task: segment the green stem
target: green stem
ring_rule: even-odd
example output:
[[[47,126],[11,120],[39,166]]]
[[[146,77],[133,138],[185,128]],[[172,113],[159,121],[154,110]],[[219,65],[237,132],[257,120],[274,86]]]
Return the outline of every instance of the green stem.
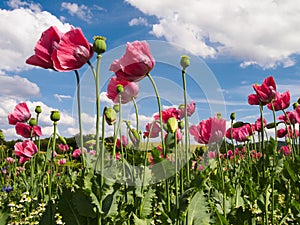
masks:
[[[186,78],[185,73],[186,73],[184,69],[183,68],[182,73],[183,86],[184,102],[184,116],[185,124],[184,122],[185,138],[185,142],[184,144],[186,160],[186,173],[188,181],[190,181],[190,177],[189,158],[189,136],[188,129],[189,125],[188,121],[187,106],[187,102],[186,85]]]
[[[174,134],[175,156],[175,187],[176,203],[176,215],[178,215],[179,209],[179,202],[178,185],[178,156],[177,139],[177,133],[175,130]],[[176,219],[176,224],[179,224],[179,218]]]
[[[136,123],[136,129],[139,134],[139,120],[138,115],[139,117],[138,112],[138,107],[136,101],[134,97],[132,97],[132,99],[135,109]],[[138,147],[139,149],[140,140],[138,140],[137,148]]]
[[[96,153],[99,154],[100,148],[99,140],[100,124],[100,117],[101,117],[100,113],[101,108],[100,110],[100,64],[102,56],[103,55],[97,55],[97,64],[95,77],[96,95]],[[102,141],[103,143],[103,140]]]
[[[83,134],[82,127],[81,110],[80,93],[80,79],[79,74],[77,70],[75,70],[77,85],[77,98],[78,116],[79,128],[80,142],[81,158],[82,156],[83,165],[84,169],[86,167],[85,154],[83,146]]]

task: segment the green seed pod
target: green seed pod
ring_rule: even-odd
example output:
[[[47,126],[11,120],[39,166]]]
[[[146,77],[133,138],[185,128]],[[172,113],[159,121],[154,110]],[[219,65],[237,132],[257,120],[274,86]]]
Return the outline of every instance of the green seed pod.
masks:
[[[118,86],[117,84],[117,93],[119,93],[119,94],[124,92],[124,89],[123,85],[119,84]]]
[[[42,112],[41,106],[36,106],[35,111],[38,115],[39,114]]]
[[[235,120],[236,116],[236,113],[234,112],[230,114],[230,118],[231,120]]]
[[[104,53],[106,50],[106,38],[102,36],[94,36],[93,50],[99,55],[100,54]]]
[[[29,125],[32,126],[38,125],[37,124],[37,122],[35,118],[31,118],[29,121]]]
[[[60,112],[56,110],[55,111],[51,111],[50,119],[54,122],[56,122],[60,120]]]
[[[184,71],[190,64],[190,61],[189,56],[185,55],[183,55],[181,57],[180,64],[182,67]]]

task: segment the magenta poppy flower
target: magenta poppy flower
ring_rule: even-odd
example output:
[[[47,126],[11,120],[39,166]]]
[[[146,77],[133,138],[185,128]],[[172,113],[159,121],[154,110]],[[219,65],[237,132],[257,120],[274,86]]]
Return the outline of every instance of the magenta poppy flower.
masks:
[[[282,153],[281,152],[286,156],[290,155],[292,152],[291,148],[289,147],[291,146],[282,146],[278,151],[278,153]]]
[[[69,150],[69,148],[68,144],[58,144],[58,148],[63,152],[65,152]]]
[[[229,139],[233,139],[239,142],[244,142],[248,140],[249,136],[250,136],[254,133],[253,132],[252,126],[251,126],[248,124],[244,124],[243,126],[236,128],[231,128],[227,129],[226,133],[226,137]],[[232,136],[231,134],[232,132]]]
[[[220,140],[224,137],[226,129],[226,120],[224,119],[220,119],[216,117],[210,117],[210,118],[206,120],[202,120],[197,126],[195,125],[190,126],[189,130],[190,134],[194,136],[194,138],[198,143],[203,144],[207,144],[219,141]]]
[[[31,115],[27,105],[25,102],[23,102],[18,104],[17,104],[14,109],[13,113],[9,113],[8,116],[8,120],[9,124],[14,125],[18,122],[26,122],[30,119]]]
[[[292,124],[296,124],[297,122],[297,115],[296,111],[288,111],[287,110],[286,115],[281,115],[277,118],[281,121],[285,122],[285,123],[290,125]]]
[[[167,123],[168,119],[172,117],[176,118],[178,120],[180,119],[178,111],[176,108],[169,108],[165,110],[162,110],[162,119],[163,123]],[[158,113],[154,115],[154,119],[157,120],[159,120],[159,113]]]
[[[118,96],[117,87],[118,85],[122,85],[124,90],[121,94],[121,100],[122,104],[125,104],[131,101],[132,99],[137,97],[139,90],[139,84],[136,82],[131,82],[124,80],[119,79],[115,76],[112,76],[110,80],[108,85],[107,92],[107,97],[113,101],[114,103],[118,103]]]
[[[38,149],[36,145],[30,140],[25,140],[22,142],[17,142],[14,147],[14,154],[20,157],[20,161],[18,161],[22,164],[31,159],[38,151]]]
[[[257,99],[260,104],[265,105],[276,99],[276,84],[273,77],[271,76],[269,77],[268,77],[263,81],[262,85],[254,84],[253,87],[256,93],[255,95],[252,94],[248,96],[248,101],[250,105],[257,105]]]
[[[192,102],[189,104],[187,104],[187,114],[189,117],[192,116],[195,111],[196,107],[196,105],[194,101],[190,101]],[[180,119],[184,118],[185,114],[184,116],[185,112],[185,109],[184,104],[182,108],[181,106],[178,110],[178,112]]]
[[[72,154],[72,157],[75,158],[79,158],[81,154],[81,150],[79,149],[75,149]]]
[[[122,135],[122,146],[125,147],[127,146],[129,142],[128,143],[128,138],[124,135]],[[117,148],[121,148],[121,142],[119,138],[118,138],[116,142],[116,144]]]
[[[76,70],[82,67],[86,62],[92,58],[94,52],[91,44],[87,40],[82,33],[81,29],[77,28],[71,28],[71,30],[65,33],[62,37],[57,47],[53,51],[51,55],[51,60],[52,58],[54,68],[58,71],[69,71]]]
[[[253,127],[255,131],[261,132],[261,118],[258,118],[255,123]],[[265,127],[267,124],[266,118],[265,120],[264,118],[263,126]]]
[[[29,138],[37,136],[42,136],[42,132],[40,127],[38,126],[31,126],[28,124],[18,122],[15,127],[16,132],[19,136],[20,135],[25,138]]]
[[[126,51],[124,55],[118,60],[114,60],[109,69],[110,71],[114,72],[119,79],[123,79],[129,81],[134,81],[136,82],[142,79],[151,71],[155,64],[155,61],[151,53],[148,43],[145,41],[134,41],[134,42],[126,44]]]
[[[300,106],[298,106],[298,107],[293,110],[295,111],[293,111],[295,116],[298,123],[300,123]]]
[[[32,65],[41,67],[47,69],[54,69],[53,64],[51,57],[52,54],[54,49],[56,49],[60,40],[63,35],[63,33],[59,31],[57,27],[53,26],[52,26],[43,32],[39,40],[36,45],[34,50],[35,54],[30,57],[26,60],[26,63]]]
[[[273,109],[274,106],[274,110],[276,111],[283,110],[289,107],[290,103],[290,93],[291,92],[287,91],[283,93],[281,93],[277,92],[276,95],[276,100],[275,100],[271,103],[267,104],[268,109],[273,110]],[[273,105],[273,107],[272,108],[272,103]]]
[[[158,123],[156,122],[152,122],[154,123],[147,123],[146,126],[146,131],[144,133],[144,137],[147,137],[154,138],[158,137],[161,130],[161,129]],[[151,128],[152,126],[152,130]],[[150,131],[151,129],[151,133]]]
[[[67,160],[64,158],[60,159],[59,158],[58,163],[59,165],[63,165],[66,164]]]

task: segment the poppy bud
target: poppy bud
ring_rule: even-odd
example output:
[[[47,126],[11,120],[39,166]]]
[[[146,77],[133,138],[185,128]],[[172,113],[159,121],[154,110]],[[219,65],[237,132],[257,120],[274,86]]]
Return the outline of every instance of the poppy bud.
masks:
[[[238,121],[233,124],[233,128],[238,128],[243,126],[244,124],[244,122],[240,121]]]
[[[222,119],[222,117],[221,113],[217,113],[216,115],[218,119]]]
[[[300,103],[296,102],[294,103],[293,104],[293,109],[295,109],[300,105],[298,104]]]
[[[66,145],[67,143],[64,137],[60,135],[59,138],[59,139],[62,143],[62,144]]]
[[[42,112],[41,106],[36,106],[35,111],[38,115],[39,114]]]
[[[167,127],[169,132],[174,133],[175,133],[178,128],[178,122],[176,118],[174,117],[170,117],[167,122]]]
[[[184,109],[184,107],[185,109],[184,104],[180,104],[178,108],[179,109]]]
[[[184,71],[190,64],[190,61],[189,56],[185,55],[183,55],[181,57],[180,64],[182,67]]]
[[[179,121],[178,123],[178,127],[181,129],[184,129],[184,122],[183,121]]]
[[[54,122],[56,122],[60,120],[60,112],[56,110],[55,111],[51,111],[50,119]]]
[[[37,122],[35,118],[31,118],[29,121],[29,125],[32,126],[38,125],[37,124]]]
[[[119,84],[117,86],[117,93],[119,93],[119,94],[124,92],[124,88],[123,85]]]
[[[107,124],[112,125],[116,122],[117,117],[116,115],[116,111],[112,108],[105,107],[104,112],[105,119],[107,123]]]
[[[271,129],[276,127],[278,125],[276,123],[272,122],[270,124],[269,122],[266,126],[267,129]]]
[[[104,53],[106,50],[106,41],[105,43],[106,38],[101,36],[94,36],[93,50],[97,53],[99,54],[97,55]]]
[[[236,116],[236,113],[234,112],[230,114],[230,118],[231,120],[235,120]]]

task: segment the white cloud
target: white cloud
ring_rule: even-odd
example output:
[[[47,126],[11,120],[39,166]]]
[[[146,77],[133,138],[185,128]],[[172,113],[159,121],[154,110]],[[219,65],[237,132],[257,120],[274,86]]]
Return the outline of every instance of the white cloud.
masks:
[[[54,94],[54,97],[58,99],[59,103],[60,102],[64,99],[69,99],[73,98],[69,95]]]
[[[47,29],[51,26],[57,26],[60,30],[64,32],[70,29],[70,24],[64,24],[56,17],[48,12],[44,11],[41,12],[37,11],[32,11],[31,9],[19,8],[21,9],[8,10],[0,9],[0,34],[1,32],[0,41],[0,70],[14,71],[18,71],[22,69],[29,68],[29,66],[26,66],[25,62],[27,58],[34,54],[34,48],[36,43],[40,37],[42,32]]]
[[[1,72],[0,77],[0,81],[2,87],[4,87],[0,89],[0,96],[4,96],[9,97],[7,96],[17,99],[27,99],[31,97],[35,97],[40,95],[40,90],[37,84],[31,82],[27,79],[21,77],[17,75],[13,76],[8,76]]]
[[[42,8],[40,4],[38,3],[29,3],[24,1],[18,0],[10,0],[7,2],[8,6],[9,6],[14,9],[23,8],[28,8],[32,10],[33,11],[37,12],[41,12],[41,8]]]
[[[153,15],[158,18],[159,22],[153,25],[152,33],[158,37],[164,37],[169,41],[184,47],[193,53],[205,57],[215,57],[219,55],[227,55],[235,57],[243,61],[242,66],[258,65],[264,68],[273,68],[279,65],[286,67],[294,65],[295,62],[291,55],[300,53],[300,43],[298,39],[300,35],[300,20],[297,19],[300,12],[300,5],[297,0],[279,1],[274,1],[268,0],[264,1],[256,0],[251,1],[247,0],[233,0],[229,2],[221,0],[209,1],[211,0],[191,0],[187,2],[183,0],[153,0],[150,5],[148,2],[136,0],[125,0],[129,3],[148,15]]]
[[[149,25],[147,20],[146,18],[138,17],[139,18],[134,18],[130,21],[129,22],[129,26],[135,26],[142,25],[147,26]]]
[[[76,16],[80,19],[88,23],[91,23],[91,20],[93,16],[92,11],[87,6],[83,4],[79,6],[78,4],[74,3],[66,2],[62,2],[61,6],[62,10],[67,10],[70,15],[72,16]]]

